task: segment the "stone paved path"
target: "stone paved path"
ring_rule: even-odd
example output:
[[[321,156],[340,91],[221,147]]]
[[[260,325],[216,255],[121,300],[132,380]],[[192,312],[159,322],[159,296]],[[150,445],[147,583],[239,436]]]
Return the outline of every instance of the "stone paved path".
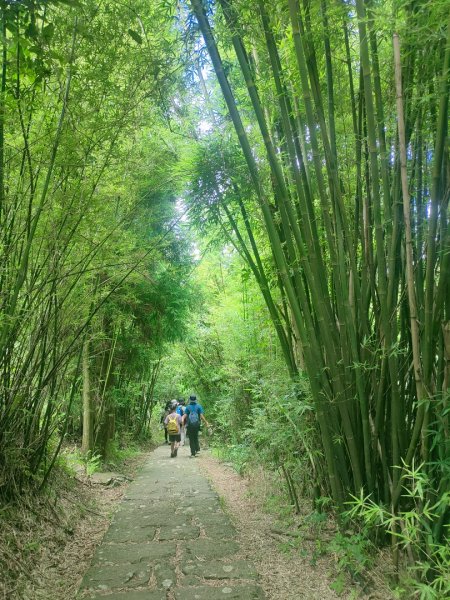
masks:
[[[263,590],[257,585],[258,576],[254,566],[245,560],[235,539],[235,531],[228,517],[221,508],[219,498],[199,469],[200,457],[191,460],[187,447],[181,448],[177,459],[169,459],[169,446],[161,446],[154,451],[134,482],[129,485],[126,495],[94,557],[90,568],[83,579],[78,598],[113,600],[259,600],[264,598]]]

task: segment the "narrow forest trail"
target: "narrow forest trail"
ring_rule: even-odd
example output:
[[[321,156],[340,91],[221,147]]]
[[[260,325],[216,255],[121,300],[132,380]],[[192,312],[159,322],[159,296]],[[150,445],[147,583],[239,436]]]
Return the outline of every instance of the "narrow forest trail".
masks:
[[[330,556],[317,556],[312,566],[313,542],[305,542],[302,549],[288,551],[280,546],[280,536],[272,534],[278,526],[277,519],[262,510],[261,498],[256,498],[249,481],[204,450],[196,459],[190,459],[188,447],[180,448],[176,460],[169,457],[169,447],[164,445],[157,448],[150,454],[133,482],[129,485],[107,532],[94,554],[91,565],[85,574],[77,598],[96,600],[213,600],[221,598],[240,600],[332,600],[354,597],[369,599],[390,598],[389,594],[364,594],[351,587],[340,597],[330,587],[337,572]]]
[[[248,600],[265,598],[264,592],[258,584],[258,574],[254,564],[248,561],[236,540],[236,532],[229,518],[222,509],[220,499],[200,470],[201,458],[190,460],[188,448],[180,448],[177,459],[170,459],[168,447],[162,445],[153,452],[133,483],[129,487],[105,537],[94,555],[92,563],[83,580],[78,597],[112,600],[212,600],[223,598]]]

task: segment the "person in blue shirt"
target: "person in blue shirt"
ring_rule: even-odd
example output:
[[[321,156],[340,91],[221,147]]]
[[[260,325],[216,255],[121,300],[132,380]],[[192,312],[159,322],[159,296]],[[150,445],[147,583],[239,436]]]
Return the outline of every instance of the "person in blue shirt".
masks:
[[[186,424],[187,432],[189,439],[191,453],[191,457],[195,457],[200,450],[199,439],[200,424],[202,420],[209,428],[209,424],[204,415],[203,407],[197,403],[197,399],[195,395],[191,395],[189,399],[189,404],[186,406],[184,414],[183,421]]]

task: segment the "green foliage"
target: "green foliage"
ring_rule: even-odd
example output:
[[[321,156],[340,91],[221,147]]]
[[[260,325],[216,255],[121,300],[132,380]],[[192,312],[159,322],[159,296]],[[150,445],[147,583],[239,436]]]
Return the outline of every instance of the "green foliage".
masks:
[[[192,213],[198,230],[224,248],[233,248],[253,275],[263,295],[292,381],[300,368],[308,374],[310,414],[295,414],[296,429],[282,411],[273,429],[267,424],[271,419],[270,405],[286,403],[286,390],[272,390],[268,380],[277,376],[256,376],[255,364],[242,351],[247,340],[243,324],[233,332],[238,342],[232,367],[221,335],[215,344],[210,329],[218,320],[206,319],[207,334],[198,341],[222,355],[216,358],[203,349],[191,354],[195,375],[201,372],[203,391],[212,401],[221,436],[236,454],[238,465],[246,464],[253,452],[266,464],[281,466],[293,501],[295,484],[310,463],[318,494],[330,496],[342,513],[346,500],[364,490],[373,503],[371,518],[376,520],[381,506],[391,506],[391,519],[384,519],[380,530],[390,529],[412,568],[433,555],[433,545],[448,541],[448,409],[449,353],[448,193],[448,154],[445,149],[448,131],[450,30],[444,3],[343,3],[287,1],[281,4],[239,0],[215,4],[190,0],[197,23],[188,20],[191,38],[198,38],[198,62],[208,53],[218,82],[198,76],[203,108],[214,126],[203,136],[194,163],[194,179],[191,187]],[[402,492],[414,460],[425,463],[424,480],[417,472]],[[394,70],[393,46],[400,36],[401,50]],[[239,320],[228,315],[227,325],[231,331]],[[246,347],[248,353],[258,353],[258,342]]]
[[[173,176],[177,156],[167,122],[166,105],[175,94],[183,93],[178,33],[158,3],[100,4],[90,0],[42,2],[3,2],[0,12],[7,31],[2,37],[0,101],[0,360],[1,383],[0,424],[0,498],[18,495],[27,484],[45,485],[67,432],[74,438],[80,435],[81,393],[81,356],[84,343],[89,346],[90,395],[93,403],[95,452],[106,453],[114,434],[114,422],[140,435],[147,430],[153,400],[151,380],[168,343],[181,338],[192,299],[187,280],[190,266],[190,245],[181,223],[176,201],[183,182]]]
[[[361,495],[350,503],[351,507],[346,514],[348,518],[361,522],[367,535],[377,528],[393,537],[394,541],[404,552],[407,559],[406,567],[402,575],[402,583],[407,587],[404,591],[405,597],[415,594],[422,600],[429,598],[445,598],[450,592],[450,553],[448,524],[444,525],[443,537],[440,539],[441,531],[437,526],[445,517],[450,505],[450,494],[446,489],[440,498],[436,496],[429,470],[433,465],[404,466],[403,482],[405,509],[394,513],[386,507],[376,503],[368,496]],[[426,499],[433,495],[437,500],[432,504]]]
[[[251,445],[245,443],[235,444],[228,444],[224,450],[224,458],[232,463],[236,471],[241,474],[244,474],[247,469],[250,468],[252,463],[251,460],[254,456]]]
[[[353,580],[360,582],[365,571],[371,564],[370,551],[373,551],[373,547],[367,537],[361,533],[350,535],[346,535],[338,532],[327,546],[327,551],[334,555],[339,573],[338,577],[331,586],[338,594],[343,591],[345,582],[345,574],[350,575]]]
[[[217,432],[225,431],[220,419],[228,419],[230,435],[244,427],[253,398],[268,397],[275,389],[284,391],[290,385],[285,376],[285,369],[264,304],[256,291],[254,282],[247,277],[241,260],[232,247],[228,246],[222,250],[213,251],[202,259],[193,273],[196,309],[192,314],[187,332],[182,343],[175,345],[171,356],[163,360],[161,374],[156,389],[156,395],[163,398],[185,396],[195,390],[215,422]]]
[[[163,360],[161,374],[155,389],[155,396],[164,399],[185,396],[195,390],[206,409],[208,419],[214,423],[214,435],[212,443],[218,447],[223,458],[232,463],[238,472],[250,471],[258,464],[277,473],[282,466],[292,479],[294,488],[309,496],[328,493],[326,479],[322,470],[320,446],[308,380],[300,376],[294,383],[288,377],[269,316],[254,281],[250,278],[241,258],[231,247],[225,246],[221,251],[211,249],[196,269],[197,286],[203,305],[203,312],[195,316],[184,342],[175,346],[171,356]],[[277,499],[278,510],[287,503],[284,494],[282,503]],[[295,503],[295,497],[287,500]]]
[[[58,464],[58,468],[66,468],[68,472],[73,474],[77,469],[82,468],[87,476],[90,476],[101,469],[102,465],[102,457],[97,453],[93,453],[89,452],[83,455],[77,448],[74,449],[68,449],[61,454]]]
[[[120,444],[115,440],[112,441],[108,458],[108,468],[115,468],[128,459],[136,457],[141,453],[141,449],[137,442],[131,436],[127,437],[122,434]]]
[[[94,454],[88,453],[83,456],[83,462],[85,469],[86,475],[91,476],[101,468],[102,458],[100,454]]]

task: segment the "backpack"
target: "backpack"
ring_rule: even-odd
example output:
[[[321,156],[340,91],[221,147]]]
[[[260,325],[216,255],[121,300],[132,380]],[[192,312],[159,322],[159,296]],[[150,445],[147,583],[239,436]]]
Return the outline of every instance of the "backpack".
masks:
[[[169,415],[169,417],[167,425],[167,432],[171,435],[178,435],[179,433],[178,420],[178,416],[179,415],[175,414],[173,415]]]
[[[199,428],[200,426],[199,410],[196,406],[194,410],[189,409],[189,410],[185,411],[188,412],[188,417],[187,421],[189,426],[193,428]]]

